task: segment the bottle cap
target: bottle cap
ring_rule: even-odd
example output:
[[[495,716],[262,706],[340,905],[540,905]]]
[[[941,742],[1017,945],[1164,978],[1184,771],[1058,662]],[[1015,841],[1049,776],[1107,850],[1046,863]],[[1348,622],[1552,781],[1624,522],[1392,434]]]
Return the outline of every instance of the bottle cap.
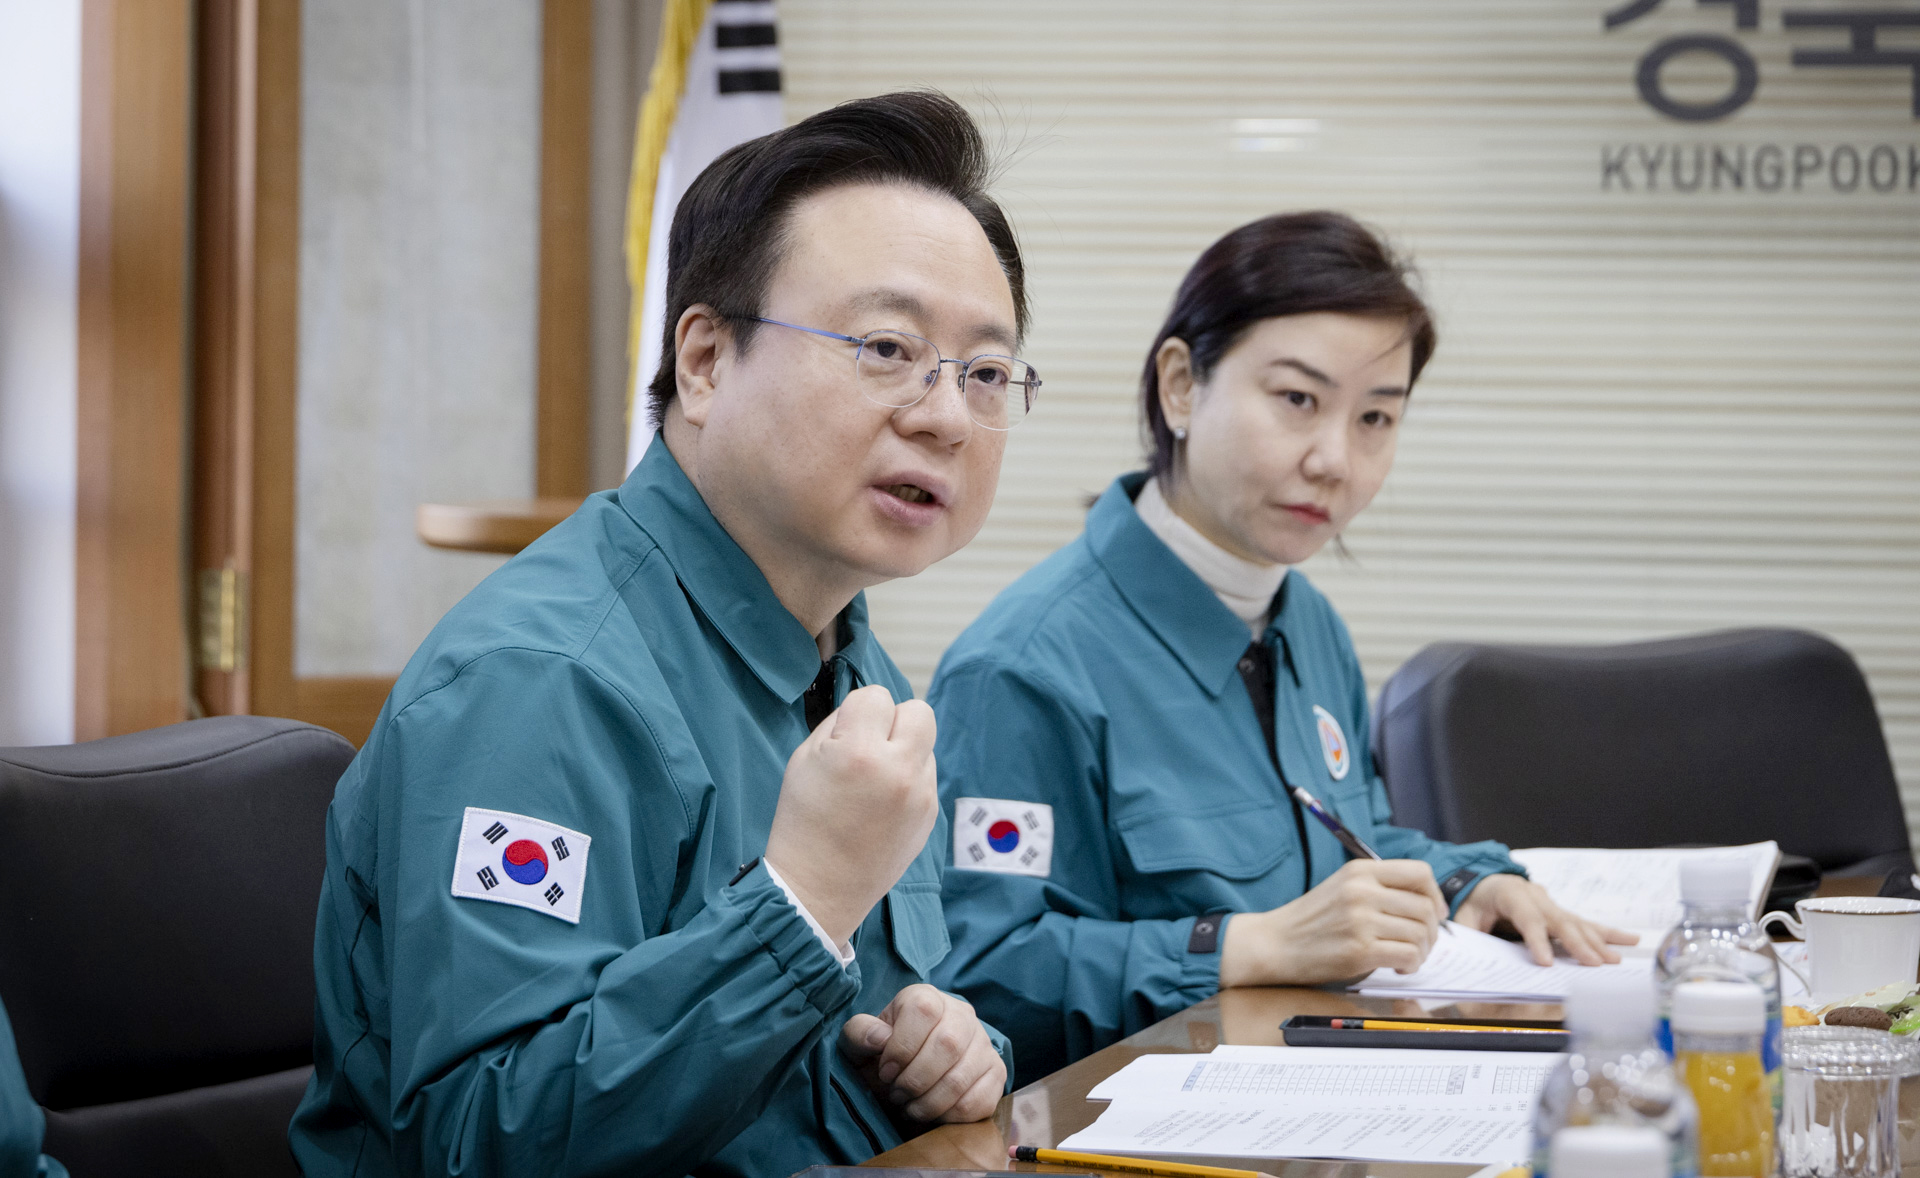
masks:
[[[1684,981],[1673,990],[1670,1017],[1671,1026],[1676,1033],[1731,1034],[1761,1034],[1766,1024],[1765,996],[1758,985],[1741,981]]]
[[[1619,1037],[1652,1035],[1657,1011],[1656,989],[1647,976],[1603,970],[1594,970],[1578,973],[1570,983],[1564,1007],[1566,1028],[1577,1034],[1598,1034]]]
[[[1670,1173],[1670,1145],[1664,1133],[1650,1126],[1588,1125],[1562,1128],[1552,1135],[1550,1149],[1550,1171],[1554,1178],[1667,1178]]]
[[[1750,874],[1747,867],[1739,859],[1721,856],[1704,856],[1683,861],[1680,872],[1682,901],[1686,904],[1713,907],[1744,907],[1749,901]]]

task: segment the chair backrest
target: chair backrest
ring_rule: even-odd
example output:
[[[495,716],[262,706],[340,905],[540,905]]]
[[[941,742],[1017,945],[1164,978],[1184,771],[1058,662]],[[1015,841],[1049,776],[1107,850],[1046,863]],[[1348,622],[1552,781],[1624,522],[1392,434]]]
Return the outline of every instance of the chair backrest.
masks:
[[[1795,629],[1746,629],[1611,646],[1528,646],[1437,644],[1421,650],[1387,681],[1376,710],[1374,743],[1398,822],[1456,842],[1492,838],[1514,845],[1629,847],[1776,840],[1786,852],[1808,856],[1828,871],[1881,872],[1913,863],[1901,799],[1873,700],[1858,666],[1844,650],[1824,637]]]
[[[62,1124],[163,1141],[197,1116],[216,1132],[256,1132],[247,1118],[279,1117],[271,1132],[284,1158],[285,1091],[252,1112],[262,1078],[310,1065],[313,1003],[312,936],[325,858],[325,810],[354,749],[337,734],[310,725],[261,717],[218,717],[75,745],[0,750],[0,995],[10,1011],[29,1088],[49,1113],[48,1152],[57,1157],[57,1131]],[[215,1115],[195,1106],[194,1092],[218,1092]],[[89,1153],[95,1143],[80,1139],[69,1149]]]

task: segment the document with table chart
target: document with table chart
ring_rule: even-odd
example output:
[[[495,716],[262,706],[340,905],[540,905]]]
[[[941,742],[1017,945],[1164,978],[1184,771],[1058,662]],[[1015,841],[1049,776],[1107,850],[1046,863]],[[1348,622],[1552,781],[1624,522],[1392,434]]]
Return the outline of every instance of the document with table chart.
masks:
[[[1096,1087],[1089,1098],[1111,1101],[1096,1123],[1066,1140],[1061,1147],[1101,1152],[1285,1158],[1302,1157],[1487,1164],[1523,1159],[1528,1152],[1531,1109],[1548,1072],[1562,1057],[1551,1053],[1222,1046],[1209,1055],[1148,1055],[1135,1060]]]

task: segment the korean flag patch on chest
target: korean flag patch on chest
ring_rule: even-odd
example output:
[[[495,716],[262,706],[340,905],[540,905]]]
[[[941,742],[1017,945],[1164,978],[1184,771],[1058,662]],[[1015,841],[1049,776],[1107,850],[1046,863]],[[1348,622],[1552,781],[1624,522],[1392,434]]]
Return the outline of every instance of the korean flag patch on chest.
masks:
[[[512,813],[469,807],[464,812],[451,888],[453,896],[516,905],[538,911],[572,924],[579,922],[590,837],[567,828]]]
[[[1053,841],[1052,806],[1024,801],[961,797],[955,802],[953,862],[956,869],[1045,877],[1050,875]]]

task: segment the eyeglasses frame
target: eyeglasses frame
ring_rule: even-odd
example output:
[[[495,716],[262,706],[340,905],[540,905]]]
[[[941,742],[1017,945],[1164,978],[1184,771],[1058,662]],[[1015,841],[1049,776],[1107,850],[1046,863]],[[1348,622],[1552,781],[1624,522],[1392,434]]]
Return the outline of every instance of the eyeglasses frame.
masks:
[[[890,406],[878,401],[872,402],[894,410],[908,408],[921,402],[938,385],[938,378],[946,364],[960,365],[960,370],[956,377],[956,385],[966,402],[965,380],[973,365],[983,358],[992,357],[1011,360],[1026,366],[1031,376],[1031,380],[1009,382],[1025,386],[1030,412],[1043,382],[1031,364],[1017,357],[985,352],[965,361],[944,357],[930,339],[902,329],[881,328],[862,336],[853,336],[842,333],[813,328],[761,316],[740,316],[750,321],[783,327],[857,345],[862,352],[872,335],[885,333],[921,339],[934,349],[937,365],[920,380],[924,387],[922,393],[904,405]],[[1008,433],[1014,426],[993,426],[979,421],[969,410],[969,419],[982,428]],[[861,354],[858,350],[855,358],[857,367]]]

